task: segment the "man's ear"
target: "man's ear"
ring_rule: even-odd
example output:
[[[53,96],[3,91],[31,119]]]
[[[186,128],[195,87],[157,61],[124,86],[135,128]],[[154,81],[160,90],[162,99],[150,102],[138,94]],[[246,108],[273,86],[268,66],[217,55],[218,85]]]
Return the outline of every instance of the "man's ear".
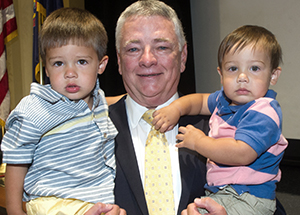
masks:
[[[187,44],[186,44],[182,47],[181,56],[181,66],[180,71],[181,73],[185,71],[187,58],[188,53],[187,48]]]
[[[281,67],[278,67],[272,71],[270,82],[270,85],[275,85],[277,82],[282,70]]]
[[[98,74],[102,74],[104,72],[108,62],[108,58],[109,59],[107,55],[105,55],[101,60],[99,63]]]
[[[120,75],[122,75],[121,63],[119,62],[121,61],[119,52],[117,50],[116,52],[117,56],[118,70]]]

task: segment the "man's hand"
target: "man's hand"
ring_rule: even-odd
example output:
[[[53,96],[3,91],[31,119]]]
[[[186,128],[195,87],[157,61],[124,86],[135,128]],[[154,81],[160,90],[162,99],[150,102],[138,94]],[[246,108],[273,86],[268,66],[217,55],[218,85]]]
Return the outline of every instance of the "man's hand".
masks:
[[[106,204],[101,203],[97,203],[84,214],[86,215],[99,215],[103,214],[110,215],[126,215],[126,211],[125,210],[120,208],[118,205]]]
[[[204,198],[196,198],[194,201],[194,203],[189,204],[187,208],[181,212],[181,215],[200,215],[200,214],[197,209],[197,207],[205,208],[209,213],[206,214],[209,215],[227,215],[225,208],[216,202],[212,199],[208,197]]]

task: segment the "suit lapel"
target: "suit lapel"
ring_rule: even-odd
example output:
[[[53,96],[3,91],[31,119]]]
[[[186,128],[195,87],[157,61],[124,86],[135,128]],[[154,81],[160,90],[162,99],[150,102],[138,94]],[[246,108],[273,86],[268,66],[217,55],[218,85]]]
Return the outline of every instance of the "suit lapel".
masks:
[[[190,157],[190,153],[187,153],[187,149],[183,148],[181,148],[178,150],[179,162],[180,166],[181,182],[182,187],[181,196],[178,207],[178,214],[182,213],[181,212],[181,210],[185,209],[188,204],[190,192],[192,188],[193,184],[194,177],[195,171],[194,166],[190,165],[185,165],[186,161],[185,163],[184,161],[189,154]],[[179,120],[179,126],[182,126],[182,120]]]
[[[115,149],[117,164],[123,172],[137,202],[143,214],[148,214],[142,183],[140,177],[137,161],[132,141],[131,134],[129,129],[125,105],[125,97],[123,97],[121,102],[120,100],[117,105],[111,110],[110,116],[118,131],[120,131],[116,138],[116,144]]]

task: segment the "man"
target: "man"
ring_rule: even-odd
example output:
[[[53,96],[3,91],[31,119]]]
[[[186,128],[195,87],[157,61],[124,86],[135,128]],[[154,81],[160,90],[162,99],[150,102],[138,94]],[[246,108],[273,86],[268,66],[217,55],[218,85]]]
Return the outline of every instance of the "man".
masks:
[[[187,57],[187,46],[181,24],[174,10],[162,2],[153,0],[135,2],[122,13],[118,20],[116,30],[116,45],[118,60],[119,72],[122,76],[125,88],[128,94],[115,104],[110,107],[110,117],[119,132],[115,140],[116,160],[117,166],[115,184],[115,203],[126,211],[130,215],[144,215],[149,213],[144,192],[144,167],[145,145],[150,126],[145,125],[141,117],[147,109],[159,109],[169,104],[179,96],[177,90],[180,74],[184,71]],[[184,214],[199,214],[195,206],[205,207],[211,214],[220,215],[226,214],[225,209],[208,197],[193,204],[194,199],[204,194],[204,189],[206,170],[206,159],[194,152],[187,149],[175,149],[175,137],[178,132],[178,125],[171,131],[166,133],[171,156],[175,205],[175,214],[180,214],[182,210]],[[208,118],[201,116],[186,117],[181,118],[179,122],[180,127],[191,124],[208,133]],[[88,214],[98,214],[92,212]]]
[[[127,214],[149,214],[143,188],[144,180],[144,168],[145,146],[147,135],[150,129],[141,119],[144,112],[149,109],[158,109],[169,104],[178,97],[177,89],[180,75],[184,70],[187,57],[187,46],[181,24],[174,10],[161,1],[136,1],[122,13],[117,23],[116,32],[116,43],[119,71],[122,76],[125,88],[128,94],[117,103],[110,107],[110,116],[119,133],[115,141],[117,169],[115,184],[115,203],[126,210]],[[205,175],[206,169],[205,160],[196,153],[186,149],[179,149],[175,148],[177,127],[166,134],[168,140],[172,166],[175,207],[176,214],[180,214],[183,209],[197,197],[204,193]],[[196,117],[185,117],[180,120],[180,125],[193,124],[206,132],[208,131],[207,118],[199,116]]]

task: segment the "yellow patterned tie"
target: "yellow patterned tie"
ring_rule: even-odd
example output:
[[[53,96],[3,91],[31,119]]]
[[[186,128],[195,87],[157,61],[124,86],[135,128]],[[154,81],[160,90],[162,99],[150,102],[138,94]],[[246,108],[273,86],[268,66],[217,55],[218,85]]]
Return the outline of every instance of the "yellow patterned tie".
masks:
[[[147,138],[145,150],[145,175],[144,188],[148,209],[150,215],[175,215],[174,202],[173,184],[172,177],[172,173],[170,157],[168,144],[164,133],[161,133],[155,129],[152,125],[152,114],[155,110],[151,109],[151,110],[146,111],[142,117],[144,120],[152,126]]]

